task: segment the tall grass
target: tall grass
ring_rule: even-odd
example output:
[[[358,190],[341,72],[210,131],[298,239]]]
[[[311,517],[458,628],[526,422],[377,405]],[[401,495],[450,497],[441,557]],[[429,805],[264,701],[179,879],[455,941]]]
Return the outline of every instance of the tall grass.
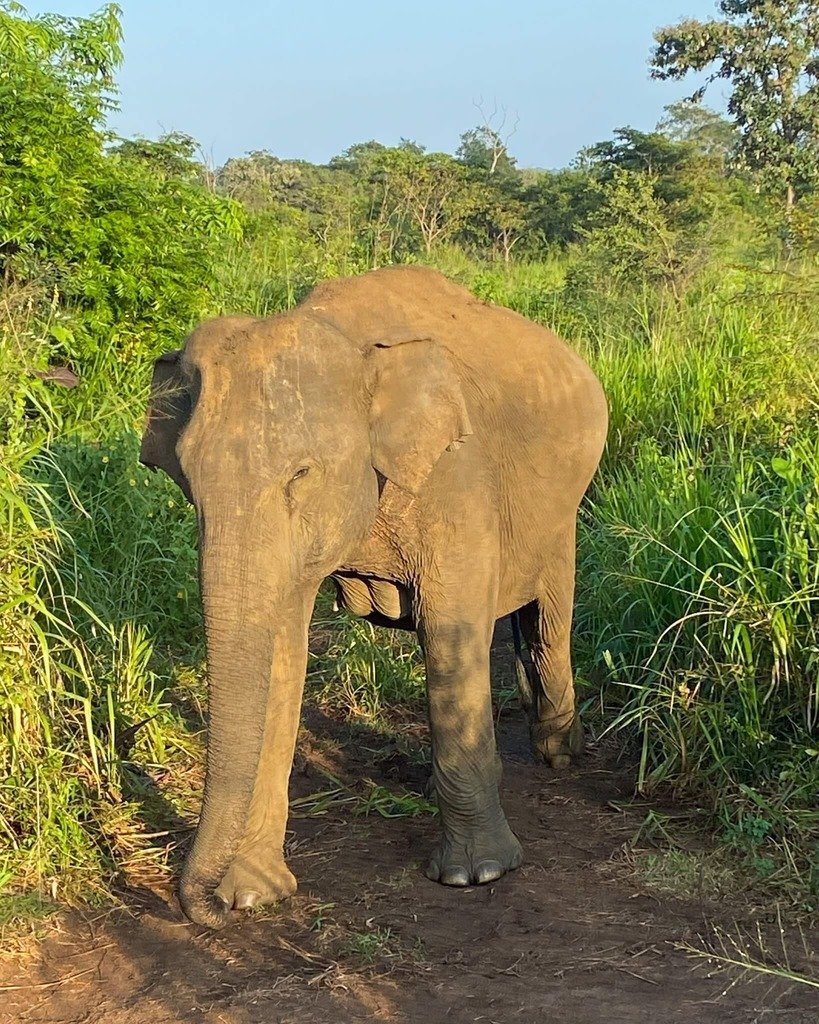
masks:
[[[311,694],[324,705],[345,716],[348,720],[368,723],[379,729],[391,729],[402,711],[416,720],[423,717],[425,693],[424,675],[415,634],[375,627],[354,617],[330,618],[326,596],[323,602],[320,598],[313,624],[319,629],[333,625],[329,632],[330,640],[325,649],[313,660]]]
[[[596,681],[602,728],[630,740],[639,752],[638,786],[646,792],[665,784],[703,799],[718,815],[723,840],[745,852],[761,874],[797,877],[816,895],[819,880],[819,402],[814,277],[809,270],[798,288],[791,277],[771,278],[762,289],[751,275],[701,288],[682,305],[642,292],[616,301],[556,299],[553,322],[577,342],[601,377],[610,402],[611,424],[606,456],[581,518],[576,627],[577,662],[582,676]]]
[[[110,883],[147,844],[139,837],[156,829],[158,820],[142,813],[152,765],[164,772],[189,758],[195,741],[157,674],[162,646],[172,644],[177,657],[200,658],[193,533],[177,492],[137,464],[137,439],[132,428],[110,429],[123,421],[122,404],[127,394],[108,373],[93,384],[108,400],[94,422],[81,398],[83,429],[78,429],[70,402],[29,373],[44,360],[43,320],[17,308],[12,318],[6,303],[6,322],[0,330],[0,756],[0,893],[12,907],[21,891],[69,900],[106,894]],[[138,415],[135,402],[124,419]]]

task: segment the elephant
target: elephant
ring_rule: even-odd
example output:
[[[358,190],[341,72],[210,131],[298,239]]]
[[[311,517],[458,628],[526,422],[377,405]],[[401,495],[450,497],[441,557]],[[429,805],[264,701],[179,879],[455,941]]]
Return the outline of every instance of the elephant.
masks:
[[[400,265],[318,284],[296,308],[265,318],[223,316],[203,322],[178,350],[156,360],[140,460],[169,474],[195,506],[208,669],[209,714],[205,786],[198,827],[179,882],[179,901],[189,920],[216,928],[225,924],[236,910],[287,897],[297,888],[283,855],[288,793],[308,657],[308,627],[319,587],[331,576],[343,608],[376,623],[416,629],[425,663],[434,789],[439,807],[440,834],[425,875],[451,887],[488,883],[520,865],[523,856],[499,800],[500,760],[497,754],[490,691],[490,645],[496,620],[515,612],[531,655],[530,732],[534,752],[558,770],[582,747],[570,652],[578,507],[599,464],[607,433],[607,403],[600,383],[585,362],[552,332],[503,307],[485,302],[432,269]]]

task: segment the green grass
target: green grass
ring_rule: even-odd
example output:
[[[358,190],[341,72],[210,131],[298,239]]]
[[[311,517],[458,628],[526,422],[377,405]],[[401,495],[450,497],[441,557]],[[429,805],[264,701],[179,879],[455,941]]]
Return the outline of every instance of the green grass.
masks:
[[[378,784],[367,778],[354,781],[347,785],[326,770],[319,769],[331,784],[328,788],[290,800],[290,817],[318,817],[343,808],[362,816],[378,815],[385,818],[402,818],[438,814],[438,808],[419,793],[407,790],[399,792]]]
[[[25,367],[38,363],[40,322],[23,320],[21,329],[0,333],[0,565],[0,834],[0,896],[17,905],[21,891],[69,902],[108,897],[112,879],[142,859],[149,844],[140,837],[158,829],[156,814],[146,814],[146,781],[152,774],[190,767],[199,742],[166,690],[168,649],[180,663],[202,660],[192,526],[177,492],[137,465],[137,435],[122,427],[124,391],[113,390],[97,421],[73,427],[68,397],[31,378]]]
[[[372,784],[370,791],[363,799],[358,808],[358,813],[365,815],[378,815],[385,818],[417,817],[424,815],[435,815],[439,812],[437,805],[430,802],[418,793],[408,792],[397,793],[381,785]]]
[[[391,929],[374,927],[369,931],[351,934],[341,945],[340,954],[354,957],[369,965],[386,960],[393,960],[402,956],[401,944],[399,939]]]
[[[613,443],[584,513],[580,535],[577,613],[578,657],[585,675],[601,680],[600,706],[606,728],[630,736],[639,750],[638,786],[649,791],[667,783],[712,803],[732,844],[770,874],[798,874],[809,890],[817,884],[819,668],[819,391],[812,373],[812,321],[768,299],[744,304],[714,302],[679,312],[676,333],[665,329],[649,346],[638,338],[598,344],[594,358],[611,400]],[[761,822],[756,833],[740,827],[749,815]]]
[[[767,884],[780,885],[804,903],[817,900],[819,830],[819,450],[815,278],[810,268],[781,277],[715,269],[678,304],[651,292],[577,295],[564,288],[569,259],[502,269],[473,263],[455,249],[438,254],[439,265],[482,295],[555,327],[584,353],[603,379],[611,406],[611,433],[605,460],[580,518],[575,661],[596,729],[612,731],[636,759],[638,788],[684,795],[706,811],[717,840]],[[0,322],[0,853],[0,895],[9,907],[107,898],[114,879],[169,869],[168,835],[191,824],[201,779],[203,679],[193,517],[172,483],[138,466],[138,434],[149,373],[138,353],[127,365],[103,349],[87,363],[83,388],[63,393],[31,378],[25,367],[43,365],[55,309],[7,300]],[[328,642],[311,661],[310,697],[349,722],[400,738],[424,718],[423,676],[415,637],[331,617],[323,597],[315,621]],[[304,258],[292,238],[273,248],[270,238],[231,253],[220,269],[212,308],[266,312],[292,305],[320,275],[354,268]],[[379,814],[429,813],[422,797],[374,789],[350,806]]]
[[[322,654],[314,658],[311,665],[311,694],[323,705],[353,721],[364,721],[385,730],[391,728],[400,717],[401,709],[415,718],[422,716],[425,697],[424,673],[415,634],[375,627],[363,620],[342,616],[343,628],[338,628],[339,619],[331,618],[326,600],[319,602],[314,624],[318,629],[334,624],[330,644]]]
[[[634,858],[634,865],[641,883],[654,892],[671,898],[714,903],[722,899],[734,899],[747,894],[748,876],[738,872],[736,867],[727,857],[716,857],[712,851],[689,852],[675,849],[641,853]]]

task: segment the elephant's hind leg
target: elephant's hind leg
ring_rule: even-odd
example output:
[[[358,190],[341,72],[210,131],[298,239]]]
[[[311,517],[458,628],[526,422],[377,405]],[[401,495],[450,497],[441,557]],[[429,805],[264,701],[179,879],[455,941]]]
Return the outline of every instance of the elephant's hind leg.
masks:
[[[556,769],[569,767],[572,756],[583,751],[583,730],[576,710],[574,680],[570,651],[575,577],[575,530],[573,525],[559,540],[547,572],[541,582],[537,599],[519,611],[521,628],[528,644],[535,672],[530,719],[531,740],[534,753]]]

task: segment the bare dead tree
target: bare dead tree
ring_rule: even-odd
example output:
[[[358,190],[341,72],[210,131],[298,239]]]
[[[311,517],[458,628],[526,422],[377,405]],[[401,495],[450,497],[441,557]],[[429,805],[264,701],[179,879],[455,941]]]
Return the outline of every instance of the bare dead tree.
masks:
[[[489,175],[494,174],[501,159],[508,154],[509,144],[516,133],[520,123],[520,118],[516,111],[511,114],[505,105],[498,105],[497,100],[493,100],[493,106],[490,113],[482,98],[472,103],[480,115],[481,121],[478,130],[491,153],[491,163],[489,169]]]
[[[197,151],[201,167],[202,182],[205,188],[210,192],[215,194],[217,190],[218,171],[216,165],[212,149],[210,151],[206,151],[201,143],[197,143]]]

